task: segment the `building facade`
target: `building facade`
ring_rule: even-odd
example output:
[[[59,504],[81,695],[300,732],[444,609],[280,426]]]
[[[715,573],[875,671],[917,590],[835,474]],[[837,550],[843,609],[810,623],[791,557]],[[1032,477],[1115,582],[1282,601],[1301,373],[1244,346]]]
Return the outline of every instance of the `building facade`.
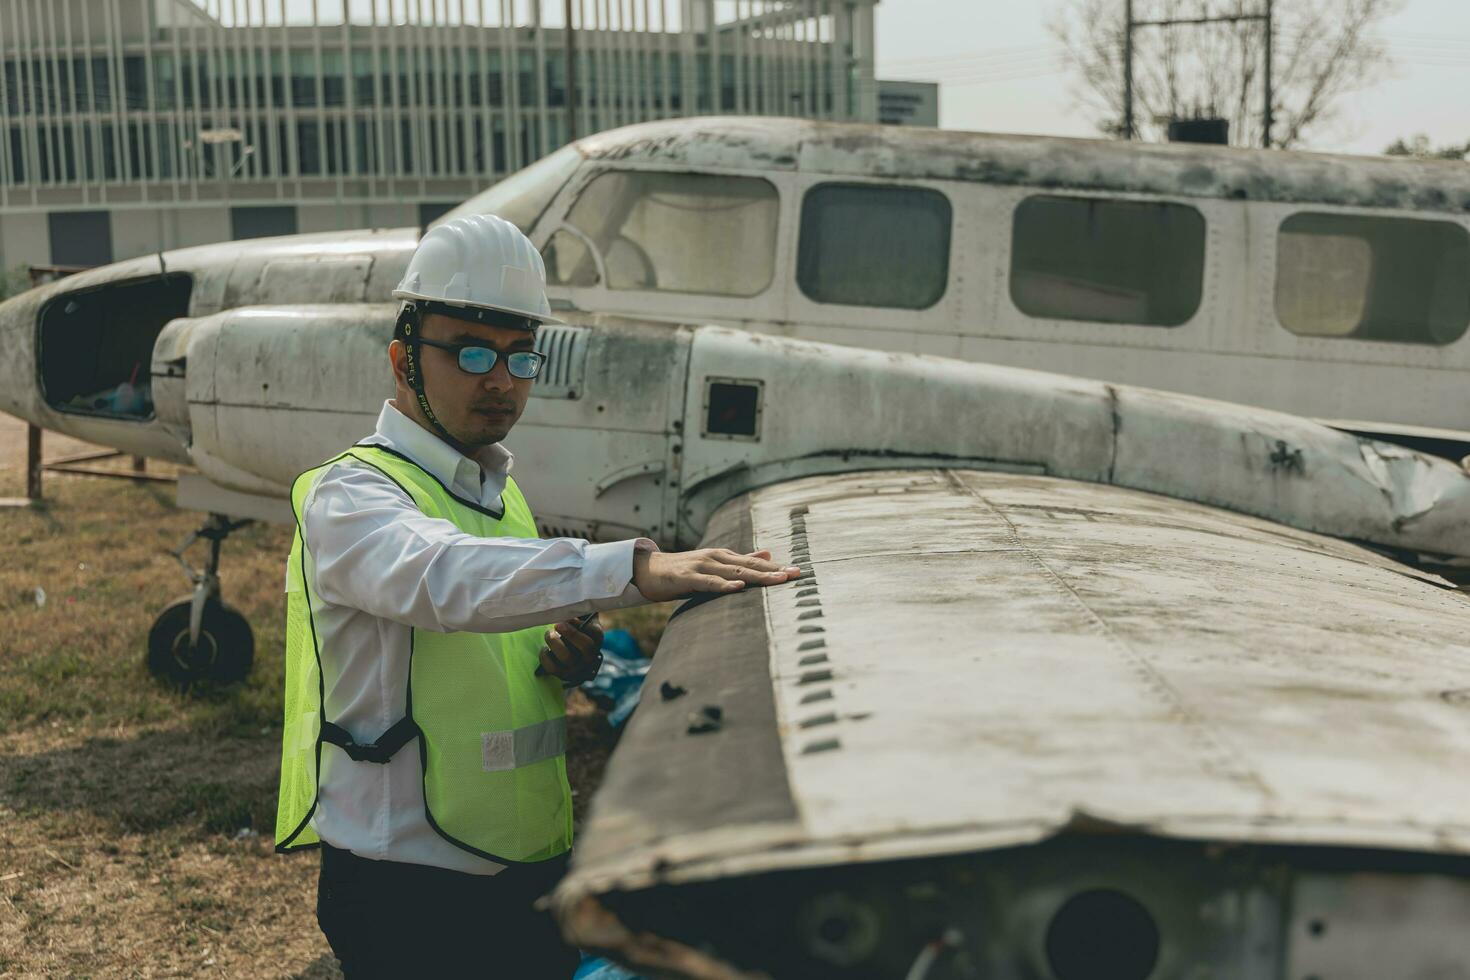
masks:
[[[872,0],[4,0],[0,19],[0,271],[27,265],[89,266],[170,248],[264,235],[423,224],[465,198],[580,135],[650,119],[711,114],[754,114],[876,121]]]

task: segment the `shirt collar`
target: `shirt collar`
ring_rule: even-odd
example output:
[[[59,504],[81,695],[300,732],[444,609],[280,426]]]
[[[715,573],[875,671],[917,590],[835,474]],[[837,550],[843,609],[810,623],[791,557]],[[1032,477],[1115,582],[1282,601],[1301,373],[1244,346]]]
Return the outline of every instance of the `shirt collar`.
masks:
[[[389,401],[385,401],[377,422],[375,434],[391,448],[406,455],[441,482],[474,500],[498,498],[513,464],[514,456],[499,442],[485,447],[472,459],[460,453],[436,435],[402,413]]]

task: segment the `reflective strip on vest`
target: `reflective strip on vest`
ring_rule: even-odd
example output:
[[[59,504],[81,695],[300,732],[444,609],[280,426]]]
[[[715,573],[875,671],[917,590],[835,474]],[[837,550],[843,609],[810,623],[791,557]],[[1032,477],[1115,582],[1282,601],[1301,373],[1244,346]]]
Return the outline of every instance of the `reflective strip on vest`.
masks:
[[[426,821],[444,838],[466,851],[504,864],[545,861],[569,850],[572,835],[570,787],[566,778],[564,696],[557,678],[535,676],[544,627],[503,633],[411,631],[406,705],[419,733]],[[478,537],[537,538],[536,522],[513,480],[507,479],[500,515],[457,497],[417,464],[383,447],[359,446],[301,476],[292,488],[292,503],[299,519],[290,559],[297,569],[288,572],[287,706],[276,838],[279,850],[291,850],[317,841],[309,822],[318,800],[317,754],[333,753],[331,765],[357,765],[339,747],[321,741],[320,689],[332,687],[331,678],[320,678],[317,664],[341,663],[341,653],[322,658],[311,610],[318,602],[313,589],[312,563],[298,524],[313,487],[330,466],[349,457],[380,471],[407,493],[425,516],[449,521],[464,533]]]
[[[482,733],[482,769],[487,772],[506,771],[564,755],[566,751],[567,733],[565,717],[549,719],[540,723],[513,730]]]

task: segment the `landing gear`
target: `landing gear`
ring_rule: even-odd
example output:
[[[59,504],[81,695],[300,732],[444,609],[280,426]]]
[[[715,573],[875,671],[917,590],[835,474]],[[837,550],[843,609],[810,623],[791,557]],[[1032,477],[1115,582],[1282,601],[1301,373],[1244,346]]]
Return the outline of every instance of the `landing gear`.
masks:
[[[155,620],[148,638],[148,668],[154,676],[177,687],[188,688],[202,683],[229,684],[245,679],[253,660],[253,634],[245,617],[221,600],[218,574],[221,546],[227,535],[249,524],[249,520],[232,521],[223,515],[211,514],[205,524],[193,534],[173,553],[194,585],[193,593],[170,604]],[[183,555],[199,538],[209,541],[209,555],[203,571],[192,568]]]

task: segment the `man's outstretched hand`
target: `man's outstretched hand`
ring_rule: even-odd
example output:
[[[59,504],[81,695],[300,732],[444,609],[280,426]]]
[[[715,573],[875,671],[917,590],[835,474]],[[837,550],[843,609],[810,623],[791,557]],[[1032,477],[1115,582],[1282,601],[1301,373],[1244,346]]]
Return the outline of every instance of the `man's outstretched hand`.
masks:
[[[658,602],[679,598],[698,592],[724,593],[738,591],[747,585],[762,586],[776,585],[798,578],[801,573],[798,567],[780,565],[769,560],[772,553],[764,550],[746,554],[717,548],[682,552],[639,552],[634,557],[633,583],[647,600]]]

